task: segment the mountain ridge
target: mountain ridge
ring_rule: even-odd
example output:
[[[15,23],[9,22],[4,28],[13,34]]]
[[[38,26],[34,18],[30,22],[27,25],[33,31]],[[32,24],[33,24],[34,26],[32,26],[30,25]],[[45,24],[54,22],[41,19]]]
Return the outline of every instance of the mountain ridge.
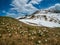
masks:
[[[38,11],[34,13],[33,14],[28,16],[29,15],[27,15],[22,18],[21,16],[21,20],[19,20],[30,25],[28,22],[36,24],[39,26],[40,26],[39,23],[41,24],[41,22],[43,26],[50,27],[60,27],[60,13],[56,13],[50,12],[47,10],[42,10]],[[46,25],[49,24],[51,25]],[[19,19],[18,17],[17,19]],[[45,22],[45,26],[44,24]],[[55,25],[52,25],[53,24]]]

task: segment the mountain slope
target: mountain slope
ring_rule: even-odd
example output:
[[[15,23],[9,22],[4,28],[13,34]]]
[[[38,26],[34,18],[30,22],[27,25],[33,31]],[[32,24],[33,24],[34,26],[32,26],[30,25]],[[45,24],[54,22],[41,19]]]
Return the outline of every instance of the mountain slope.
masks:
[[[0,45],[60,45],[60,28],[50,28],[44,27],[32,26],[25,24],[24,23],[17,20],[13,18],[9,17],[0,17]]]
[[[25,18],[19,20],[27,24],[35,26],[40,26],[53,27],[60,27],[60,13],[56,13],[50,12],[47,10],[42,10],[38,11],[33,14],[29,16],[25,16]],[[18,19],[19,19],[19,18],[18,17]]]

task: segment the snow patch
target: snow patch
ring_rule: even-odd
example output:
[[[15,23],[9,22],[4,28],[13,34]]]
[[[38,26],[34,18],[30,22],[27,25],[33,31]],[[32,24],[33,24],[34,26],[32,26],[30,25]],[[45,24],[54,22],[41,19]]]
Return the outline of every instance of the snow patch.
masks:
[[[34,19],[22,19],[22,20],[18,20],[30,25],[33,25],[33,26],[60,27],[60,24],[57,23],[54,23],[55,22],[43,21],[44,20],[36,19],[35,21]],[[29,21],[30,23],[28,23]],[[35,23],[36,25],[34,25]],[[30,24],[30,23],[32,23]],[[34,24],[33,23],[34,23]]]

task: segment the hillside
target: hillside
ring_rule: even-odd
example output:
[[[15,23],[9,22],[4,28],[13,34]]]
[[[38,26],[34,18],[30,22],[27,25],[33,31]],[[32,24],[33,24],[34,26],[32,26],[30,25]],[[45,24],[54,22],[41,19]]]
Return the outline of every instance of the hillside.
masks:
[[[16,19],[9,17],[0,17],[0,45],[60,45],[60,28],[53,28],[45,27],[33,26],[25,24],[24,23],[19,21]]]

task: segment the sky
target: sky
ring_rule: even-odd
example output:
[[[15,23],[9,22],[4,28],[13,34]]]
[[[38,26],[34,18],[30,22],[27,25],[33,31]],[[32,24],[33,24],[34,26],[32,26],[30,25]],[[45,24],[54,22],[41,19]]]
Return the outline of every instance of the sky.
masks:
[[[23,15],[27,15],[25,14],[29,15],[33,13],[38,10],[47,8],[58,8],[56,9],[60,10],[60,0],[0,0],[0,16],[5,16],[18,17]],[[59,7],[57,7],[57,6],[58,6]]]

